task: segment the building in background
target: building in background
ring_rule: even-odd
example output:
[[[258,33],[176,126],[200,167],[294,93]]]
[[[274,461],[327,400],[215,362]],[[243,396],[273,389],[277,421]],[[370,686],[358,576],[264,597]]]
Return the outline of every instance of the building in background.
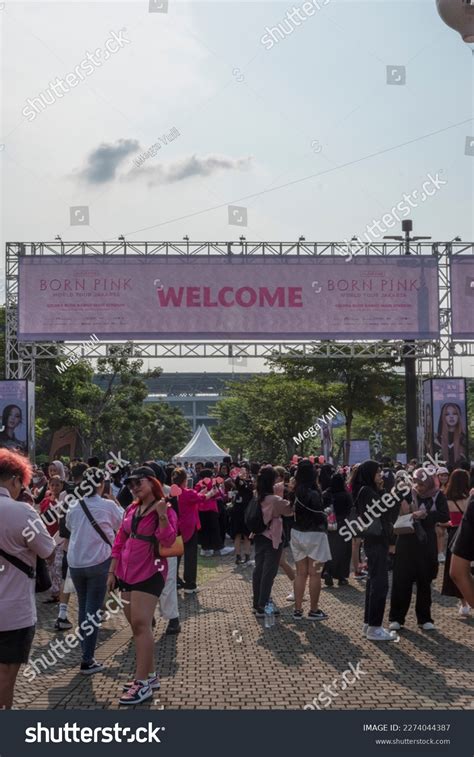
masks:
[[[211,412],[219,400],[223,398],[227,383],[231,381],[243,381],[248,380],[255,374],[245,373],[196,373],[164,373],[157,377],[145,379],[149,393],[144,403],[164,402],[178,408],[191,425],[193,433],[202,423],[209,429],[217,425],[217,419],[211,416]],[[96,377],[96,382],[101,386],[101,379]]]

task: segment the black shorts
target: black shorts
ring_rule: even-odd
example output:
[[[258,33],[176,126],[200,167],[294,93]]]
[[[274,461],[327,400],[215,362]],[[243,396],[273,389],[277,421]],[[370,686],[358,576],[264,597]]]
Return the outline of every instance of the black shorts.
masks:
[[[5,664],[22,664],[28,662],[30,652],[35,633],[36,626],[34,625],[29,627],[21,629],[5,631],[0,631],[0,663]]]
[[[165,583],[161,572],[157,572],[149,578],[143,581],[133,584],[129,584],[119,579],[117,579],[118,588],[123,592],[140,591],[155,596],[159,598],[163,590]]]

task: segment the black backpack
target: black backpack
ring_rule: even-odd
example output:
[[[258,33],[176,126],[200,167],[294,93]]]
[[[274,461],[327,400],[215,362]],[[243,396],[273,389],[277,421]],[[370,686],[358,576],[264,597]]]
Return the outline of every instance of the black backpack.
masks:
[[[268,528],[264,521],[261,505],[256,496],[253,496],[246,509],[244,518],[246,526],[250,532],[257,535],[262,533]]]

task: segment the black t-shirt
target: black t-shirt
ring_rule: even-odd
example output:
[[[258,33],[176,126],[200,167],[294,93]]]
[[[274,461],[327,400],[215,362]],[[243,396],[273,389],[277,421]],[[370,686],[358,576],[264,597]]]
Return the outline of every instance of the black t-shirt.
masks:
[[[471,497],[470,503],[469,503],[464,515],[456,537],[456,539],[452,549],[452,553],[470,562],[474,561],[474,497]]]
[[[321,495],[317,490],[298,490],[290,495],[290,501],[295,507],[293,528],[299,531],[306,532],[318,532],[327,530],[327,520]]]

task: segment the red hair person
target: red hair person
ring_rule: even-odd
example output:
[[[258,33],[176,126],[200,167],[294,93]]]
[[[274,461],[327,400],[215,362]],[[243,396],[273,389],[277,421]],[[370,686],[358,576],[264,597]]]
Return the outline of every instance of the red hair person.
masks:
[[[8,709],[12,707],[15,681],[21,664],[27,663],[34,636],[37,614],[36,610],[34,573],[37,557],[48,558],[52,553],[56,545],[33,507],[25,502],[19,501],[32,476],[32,468],[28,459],[18,453],[5,449],[0,450],[0,545],[0,709]],[[22,564],[25,568],[17,567]]]
[[[136,670],[134,680],[126,684],[124,693],[120,700],[122,705],[134,705],[152,698],[154,689],[158,689],[160,685],[154,662],[154,645],[152,623],[157,603],[164,587],[168,570],[167,560],[155,557],[155,547],[156,543],[170,548],[176,540],[178,531],[176,514],[164,497],[163,489],[153,470],[146,465],[134,470],[125,481],[134,496],[134,500],[127,510],[113,546],[107,586],[112,592],[117,582],[126,604],[124,611],[132,629],[136,650]]]

